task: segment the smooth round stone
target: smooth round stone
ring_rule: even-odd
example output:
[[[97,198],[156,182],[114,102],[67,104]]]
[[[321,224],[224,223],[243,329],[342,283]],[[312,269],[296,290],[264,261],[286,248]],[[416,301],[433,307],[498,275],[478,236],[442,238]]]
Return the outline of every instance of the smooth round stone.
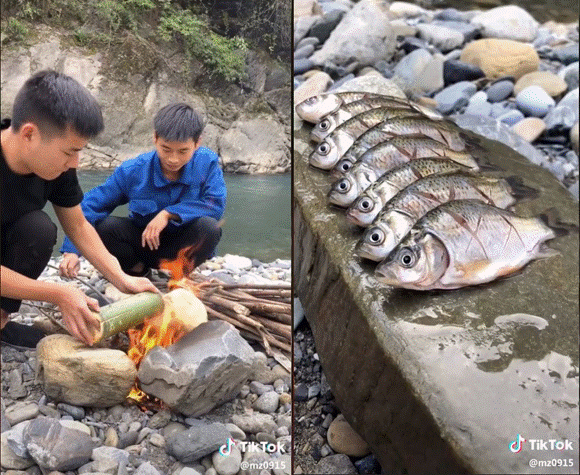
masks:
[[[531,45],[515,41],[490,38],[472,41],[463,49],[460,60],[479,67],[484,71],[486,77],[494,79],[510,76],[515,78],[519,78],[527,73],[538,70],[539,64],[539,56],[535,50]]]
[[[324,92],[332,81],[331,77],[326,73],[318,71],[310,77],[294,91],[294,98],[295,104],[298,104],[307,98],[320,93]]]
[[[407,55],[414,51],[418,49],[422,49],[429,50],[433,48],[424,40],[418,38],[412,37],[408,37],[400,44],[400,49],[404,51]]]
[[[546,93],[544,89],[539,86],[529,86],[516,95],[516,105],[518,109],[528,116],[540,117],[544,117],[555,104],[555,100]]]
[[[417,27],[413,26],[407,24],[407,22],[401,19],[398,19],[391,21],[391,27],[395,36],[398,37],[414,37],[417,33]]]
[[[444,62],[443,69],[444,84],[447,86],[458,82],[475,80],[485,76],[485,74],[480,67],[460,61],[448,59]]]
[[[344,15],[344,11],[334,10],[325,15],[317,21],[311,28],[309,34],[310,36],[318,38],[322,44],[327,40],[332,32],[336,27]]]
[[[305,38],[304,38],[298,43],[296,47],[296,51],[306,46],[311,45],[315,47],[320,43],[319,39],[315,37],[307,37]]]
[[[486,90],[489,102],[494,103],[502,101],[508,98],[512,93],[514,89],[514,85],[512,81],[507,80],[503,80],[494,83]]]
[[[447,8],[436,14],[434,18],[437,20],[450,21],[454,21],[463,22],[463,16],[461,12],[454,8]]]
[[[228,455],[224,456],[217,452],[213,453],[212,459],[213,465],[216,471],[220,475],[233,475],[237,474],[240,469],[241,464],[242,460],[242,456],[240,450],[235,447],[232,447],[231,451]]]
[[[518,94],[527,87],[534,86],[540,86],[552,97],[558,97],[566,91],[568,86],[564,80],[558,76],[548,71],[537,71],[535,72],[529,73],[521,77],[516,83],[514,87],[514,94]]]
[[[315,48],[313,45],[307,45],[297,50],[296,50],[294,54],[294,61],[301,59],[307,58],[314,52]]]
[[[469,103],[467,107],[463,112],[464,114],[468,114],[480,116],[490,116],[492,107],[490,103],[486,102],[481,103],[477,102],[475,103]]]
[[[542,119],[535,117],[529,117],[520,121],[513,126],[512,130],[525,140],[530,143],[534,142],[546,129],[546,125]]]
[[[552,109],[544,118],[546,125],[551,134],[557,134],[565,130],[569,130],[578,119],[578,112],[574,110],[570,107],[565,105],[563,106],[558,105],[558,106]]]
[[[511,110],[497,117],[499,121],[508,125],[514,125],[525,118],[524,114],[518,110]]]
[[[511,5],[494,8],[475,16],[471,21],[472,24],[483,26],[483,37],[500,38],[526,42],[530,42],[534,40],[537,34],[539,24],[530,14],[520,7]]]
[[[341,413],[330,425],[327,434],[327,439],[330,446],[335,452],[355,457],[361,457],[366,455],[371,451],[368,445],[356,431],[351,427],[342,414]]]
[[[315,469],[315,473],[324,474],[358,474],[356,467],[353,464],[348,456],[344,454],[335,454],[320,459],[317,463]]]
[[[419,16],[427,12],[426,10],[419,6],[409,2],[400,2],[399,1],[391,3],[389,10],[392,17],[397,18],[410,18]]]
[[[466,81],[462,81],[446,88],[442,91],[435,95],[434,99],[437,101],[437,110],[442,113],[448,114],[468,104],[469,99],[476,91],[476,86],[470,82]]]
[[[485,103],[488,99],[488,94],[484,91],[477,91],[469,100],[469,104],[481,104]]]
[[[447,28],[447,27],[430,24],[419,24],[417,27],[420,37],[437,47],[441,52],[448,52],[461,46],[465,40],[464,36],[461,32]]]
[[[464,39],[464,42],[468,42],[474,39],[480,34],[481,29],[479,26],[463,22],[457,21],[436,21],[431,24],[438,26],[444,27],[450,30],[458,32],[462,34]]]
[[[274,391],[270,391],[263,394],[257,399],[253,406],[257,410],[264,413],[271,413],[275,412],[278,407],[280,395]]]
[[[81,407],[71,405],[64,403],[60,403],[57,405],[57,409],[58,409],[65,412],[73,417],[74,419],[79,420],[84,418],[85,416],[85,410]]]
[[[553,58],[566,65],[579,61],[579,51],[578,44],[573,44],[568,46],[556,49],[554,49],[553,54]]]

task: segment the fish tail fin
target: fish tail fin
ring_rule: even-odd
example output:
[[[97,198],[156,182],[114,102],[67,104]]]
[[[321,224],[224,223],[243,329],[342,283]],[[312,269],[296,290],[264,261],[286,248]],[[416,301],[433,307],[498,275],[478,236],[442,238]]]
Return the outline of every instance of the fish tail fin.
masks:
[[[481,172],[500,172],[505,170],[496,165],[489,163],[478,161],[479,168]]]
[[[537,259],[549,258],[557,256],[559,256],[562,254],[560,252],[551,248],[544,242],[540,243],[537,249],[536,256]]]
[[[511,190],[510,193],[517,201],[526,199],[531,200],[539,197],[540,191],[534,188],[529,187],[523,184],[522,178],[518,176],[510,176],[504,179],[508,184]]]
[[[560,220],[557,210],[554,208],[548,208],[545,212],[538,216],[541,221],[555,233],[555,237],[565,236],[571,233],[579,233],[579,228],[577,225],[569,223],[565,223]]]

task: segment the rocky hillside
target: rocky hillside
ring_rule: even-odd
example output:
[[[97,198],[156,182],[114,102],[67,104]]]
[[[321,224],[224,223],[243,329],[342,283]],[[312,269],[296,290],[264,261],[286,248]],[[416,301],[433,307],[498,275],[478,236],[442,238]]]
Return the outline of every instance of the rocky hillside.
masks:
[[[103,108],[106,127],[104,132],[87,147],[81,166],[91,168],[109,168],[152,147],[152,119],[158,109],[171,101],[185,101],[201,111],[206,121],[203,143],[219,153],[225,171],[243,173],[282,173],[290,170],[290,125],[289,112],[291,107],[290,70],[288,63],[274,59],[250,41],[245,53],[244,76],[232,79],[211,70],[203,59],[191,55],[175,35],[168,41],[161,41],[147,24],[109,34],[106,41],[88,41],[84,23],[76,30],[37,20],[27,22],[3,17],[2,49],[1,74],[1,117],[10,116],[13,99],[19,88],[30,75],[42,69],[53,68],[75,77],[97,97]],[[27,33],[18,35],[20,25]]]

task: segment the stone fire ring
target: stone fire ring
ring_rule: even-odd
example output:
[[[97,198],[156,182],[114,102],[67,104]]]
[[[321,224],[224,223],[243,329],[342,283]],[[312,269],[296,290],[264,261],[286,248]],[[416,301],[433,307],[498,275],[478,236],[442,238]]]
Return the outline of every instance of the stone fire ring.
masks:
[[[576,473],[578,462],[578,233],[557,239],[550,245],[561,252],[561,256],[532,263],[516,276],[482,286],[445,292],[416,292],[382,286],[373,278],[374,267],[354,258],[353,249],[361,233],[346,222],[343,211],[327,207],[326,195],[330,182],[328,175],[307,165],[309,146],[302,153],[294,152],[294,285],[311,327],[323,368],[341,412],[372,448],[386,473],[394,467],[403,465],[411,474],[462,473],[538,473],[538,469],[529,468],[529,460],[543,453],[531,451],[530,439],[572,441],[574,451],[554,451],[549,455],[573,460],[574,467],[542,468],[542,473]],[[520,175],[526,184],[542,191],[540,198],[517,206],[518,214],[535,215],[555,206],[564,222],[578,223],[578,205],[548,171],[533,165],[506,146],[483,139],[490,160],[505,169],[505,175]],[[519,435],[527,440],[519,453],[512,453],[508,447]],[[304,127],[297,132],[298,151],[309,138]]]

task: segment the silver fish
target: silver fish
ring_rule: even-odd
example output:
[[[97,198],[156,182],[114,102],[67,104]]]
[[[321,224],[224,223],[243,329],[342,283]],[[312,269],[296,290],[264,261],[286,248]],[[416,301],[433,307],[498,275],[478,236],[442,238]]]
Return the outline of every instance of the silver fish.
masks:
[[[376,261],[384,259],[410,230],[419,219],[431,210],[443,204],[454,200],[473,199],[504,209],[515,204],[517,200],[508,182],[501,178],[493,178],[477,175],[454,174],[442,176],[430,176],[417,181],[400,192],[386,204],[370,227],[366,231],[357,245],[356,253],[361,257]]]
[[[387,106],[371,107],[367,104],[374,104],[368,101],[358,101],[347,105],[345,109],[342,108],[330,115],[322,119],[312,130],[310,136],[311,141],[321,142],[335,130],[344,126],[343,130],[355,135],[357,137],[373,126],[383,121],[398,117],[409,117],[426,118],[418,112],[406,106],[400,107]]]
[[[365,163],[357,163],[352,169],[336,182],[332,184],[331,188],[328,194],[329,203],[342,207],[348,207],[356,198],[383,174]],[[406,162],[406,160],[402,160],[393,164],[393,168]]]
[[[428,117],[434,120],[442,120],[443,117],[417,104],[395,100],[388,96],[380,96],[372,98],[368,98],[343,105],[332,113],[327,115],[320,120],[311,131],[311,140],[320,142],[332,132],[337,127],[349,119],[361,113],[372,109],[385,108],[399,109],[418,116],[419,117]]]
[[[420,179],[432,175],[443,175],[455,173],[465,170],[465,168],[450,160],[428,158],[415,160],[397,167],[383,175],[360,195],[351,205],[346,213],[348,221],[363,227],[369,226],[380,212],[384,205],[403,189]]]
[[[375,270],[375,276],[380,282],[394,286],[417,290],[452,289],[489,282],[516,272],[535,259],[557,255],[556,251],[548,248],[545,242],[556,237],[556,232],[539,218],[525,218],[478,201],[468,200],[451,201],[434,209],[420,219],[401,242]]]
[[[408,161],[432,157],[438,157],[454,161],[468,168],[477,169],[478,167],[477,163],[468,151],[455,151],[436,141],[425,137],[409,136],[398,136],[378,144],[371,148],[361,155],[356,162],[352,163],[345,159],[341,159],[332,172],[333,176],[341,176],[352,167],[354,163],[365,162],[374,167],[381,168],[383,162],[390,163],[393,157],[398,157],[402,155],[408,158]]]

